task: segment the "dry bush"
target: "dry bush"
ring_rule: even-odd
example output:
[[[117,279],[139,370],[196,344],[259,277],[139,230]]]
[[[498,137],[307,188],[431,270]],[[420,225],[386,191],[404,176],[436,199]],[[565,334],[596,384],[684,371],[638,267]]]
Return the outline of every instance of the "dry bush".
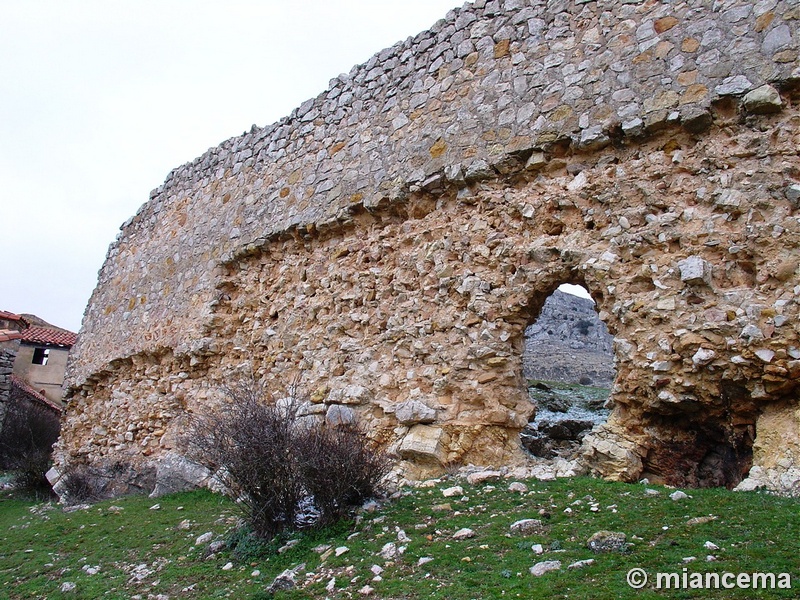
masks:
[[[215,412],[195,417],[186,440],[190,457],[214,472],[243,509],[246,521],[259,537],[270,538],[282,531],[304,525],[320,525],[332,522],[343,515],[348,508],[377,492],[378,483],[388,469],[388,461],[384,456],[370,448],[365,437],[354,427],[344,429],[330,428],[323,423],[298,417],[299,402],[294,398],[275,404],[264,403],[265,392],[258,384],[249,383],[226,390],[229,402]],[[320,515],[309,523],[308,513]]]
[[[50,466],[53,445],[58,438],[60,429],[60,417],[52,411],[30,400],[21,392],[14,390],[11,395],[7,411],[0,432],[0,469],[12,471],[14,475],[14,481],[19,488],[35,492],[51,492],[50,486],[45,476]]]
[[[341,518],[350,508],[379,493],[378,485],[388,471],[390,464],[387,456],[370,445],[363,431],[354,425],[334,427],[318,424],[304,429],[296,438],[294,454],[299,462],[304,489],[313,500],[316,508],[320,514],[320,524],[331,523]]]

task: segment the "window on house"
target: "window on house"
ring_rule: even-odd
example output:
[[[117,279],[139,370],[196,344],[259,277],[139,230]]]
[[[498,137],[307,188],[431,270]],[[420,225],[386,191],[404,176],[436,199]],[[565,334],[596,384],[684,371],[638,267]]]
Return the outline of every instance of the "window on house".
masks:
[[[46,365],[49,357],[49,349],[45,348],[35,348],[33,355],[32,364]]]

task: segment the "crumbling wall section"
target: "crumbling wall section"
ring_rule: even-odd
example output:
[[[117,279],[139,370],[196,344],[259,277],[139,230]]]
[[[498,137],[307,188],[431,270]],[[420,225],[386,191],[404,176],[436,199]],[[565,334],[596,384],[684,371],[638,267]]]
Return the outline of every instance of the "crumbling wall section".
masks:
[[[798,179],[798,8],[790,2],[478,1],[451,12],[429,31],[383,50],[275,125],[253,129],[173,171],[112,244],[84,319],[68,374],[70,406],[58,457],[61,468],[76,460],[108,460],[121,455],[142,465],[174,450],[183,415],[216,403],[215,386],[243,375],[270,379],[279,398],[299,376],[309,396],[308,415],[335,421],[357,417],[371,424],[371,434],[414,464],[495,463],[521,457],[517,435],[530,413],[521,385],[522,332],[558,283],[580,283],[590,291],[615,340],[618,373],[612,418],[586,445],[586,463],[601,474],[628,480],[645,474],[690,484],[735,484],[746,470],[762,407],[792,399],[800,363],[797,320]]]

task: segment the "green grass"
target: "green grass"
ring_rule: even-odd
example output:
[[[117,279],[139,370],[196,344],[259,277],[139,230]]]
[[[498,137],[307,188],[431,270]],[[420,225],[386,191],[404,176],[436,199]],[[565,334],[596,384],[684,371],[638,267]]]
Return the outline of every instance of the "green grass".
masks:
[[[723,489],[686,490],[693,497],[676,502],[669,498],[670,489],[650,485],[659,495],[647,495],[643,484],[617,484],[586,478],[545,482],[529,481],[526,495],[507,492],[509,479],[474,487],[460,481],[443,481],[435,487],[411,490],[379,510],[324,530],[292,536],[300,543],[280,555],[276,550],[287,537],[260,548],[226,550],[207,558],[204,546],[195,546],[196,537],[210,530],[217,539],[230,539],[237,523],[236,509],[227,499],[202,491],[152,499],[137,497],[100,503],[88,509],[65,514],[58,506],[0,496],[0,598],[157,598],[264,598],[267,585],[284,569],[306,563],[299,590],[277,593],[276,598],[356,598],[367,583],[375,589],[371,597],[386,599],[589,598],[796,598],[800,587],[797,552],[800,529],[799,501],[760,493],[733,493]],[[792,574],[791,590],[682,590],[630,589],[625,574],[633,567],[643,568],[654,578],[656,572],[787,572]],[[591,534],[602,529],[623,531],[633,545],[628,553],[594,555],[585,545]],[[540,518],[547,524],[544,533],[525,537],[509,535],[509,524],[521,518]],[[561,560],[563,569],[538,578],[529,574],[529,567],[542,560]],[[388,541],[406,546],[404,553],[391,561],[378,555]],[[312,549],[322,544],[350,548],[342,556],[322,556]],[[465,497],[444,498],[441,489],[459,483],[464,489]],[[464,526],[475,530],[475,538],[453,541],[452,534]],[[596,563],[579,570],[567,570],[569,563],[594,557]],[[373,581],[372,565],[382,566],[381,581]],[[398,543],[397,530],[402,528],[412,541]],[[716,516],[708,522],[690,525],[690,518]],[[75,583],[75,591],[61,593],[63,582]],[[540,543],[546,551],[538,557],[530,548]],[[703,547],[707,540],[721,547],[713,552]],[[432,556],[432,561],[418,567],[419,557]],[[335,591],[328,593],[325,586],[335,577]],[[709,553],[718,556],[716,563],[704,560]],[[89,574],[83,567],[99,567],[97,574]],[[693,563],[682,562],[688,556],[698,557]]]

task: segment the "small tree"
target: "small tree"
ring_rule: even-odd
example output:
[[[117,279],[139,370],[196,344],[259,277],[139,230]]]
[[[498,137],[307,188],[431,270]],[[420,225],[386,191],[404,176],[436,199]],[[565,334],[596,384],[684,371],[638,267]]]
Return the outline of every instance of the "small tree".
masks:
[[[341,517],[349,507],[376,493],[380,481],[388,469],[388,459],[370,447],[364,435],[356,427],[335,428],[297,416],[299,403],[295,398],[269,405],[263,401],[264,392],[257,384],[247,384],[226,390],[230,401],[214,412],[195,417],[187,441],[190,457],[214,472],[243,509],[247,520],[256,535],[267,538],[298,525],[298,517],[312,505],[321,516],[314,525],[329,523]]]

